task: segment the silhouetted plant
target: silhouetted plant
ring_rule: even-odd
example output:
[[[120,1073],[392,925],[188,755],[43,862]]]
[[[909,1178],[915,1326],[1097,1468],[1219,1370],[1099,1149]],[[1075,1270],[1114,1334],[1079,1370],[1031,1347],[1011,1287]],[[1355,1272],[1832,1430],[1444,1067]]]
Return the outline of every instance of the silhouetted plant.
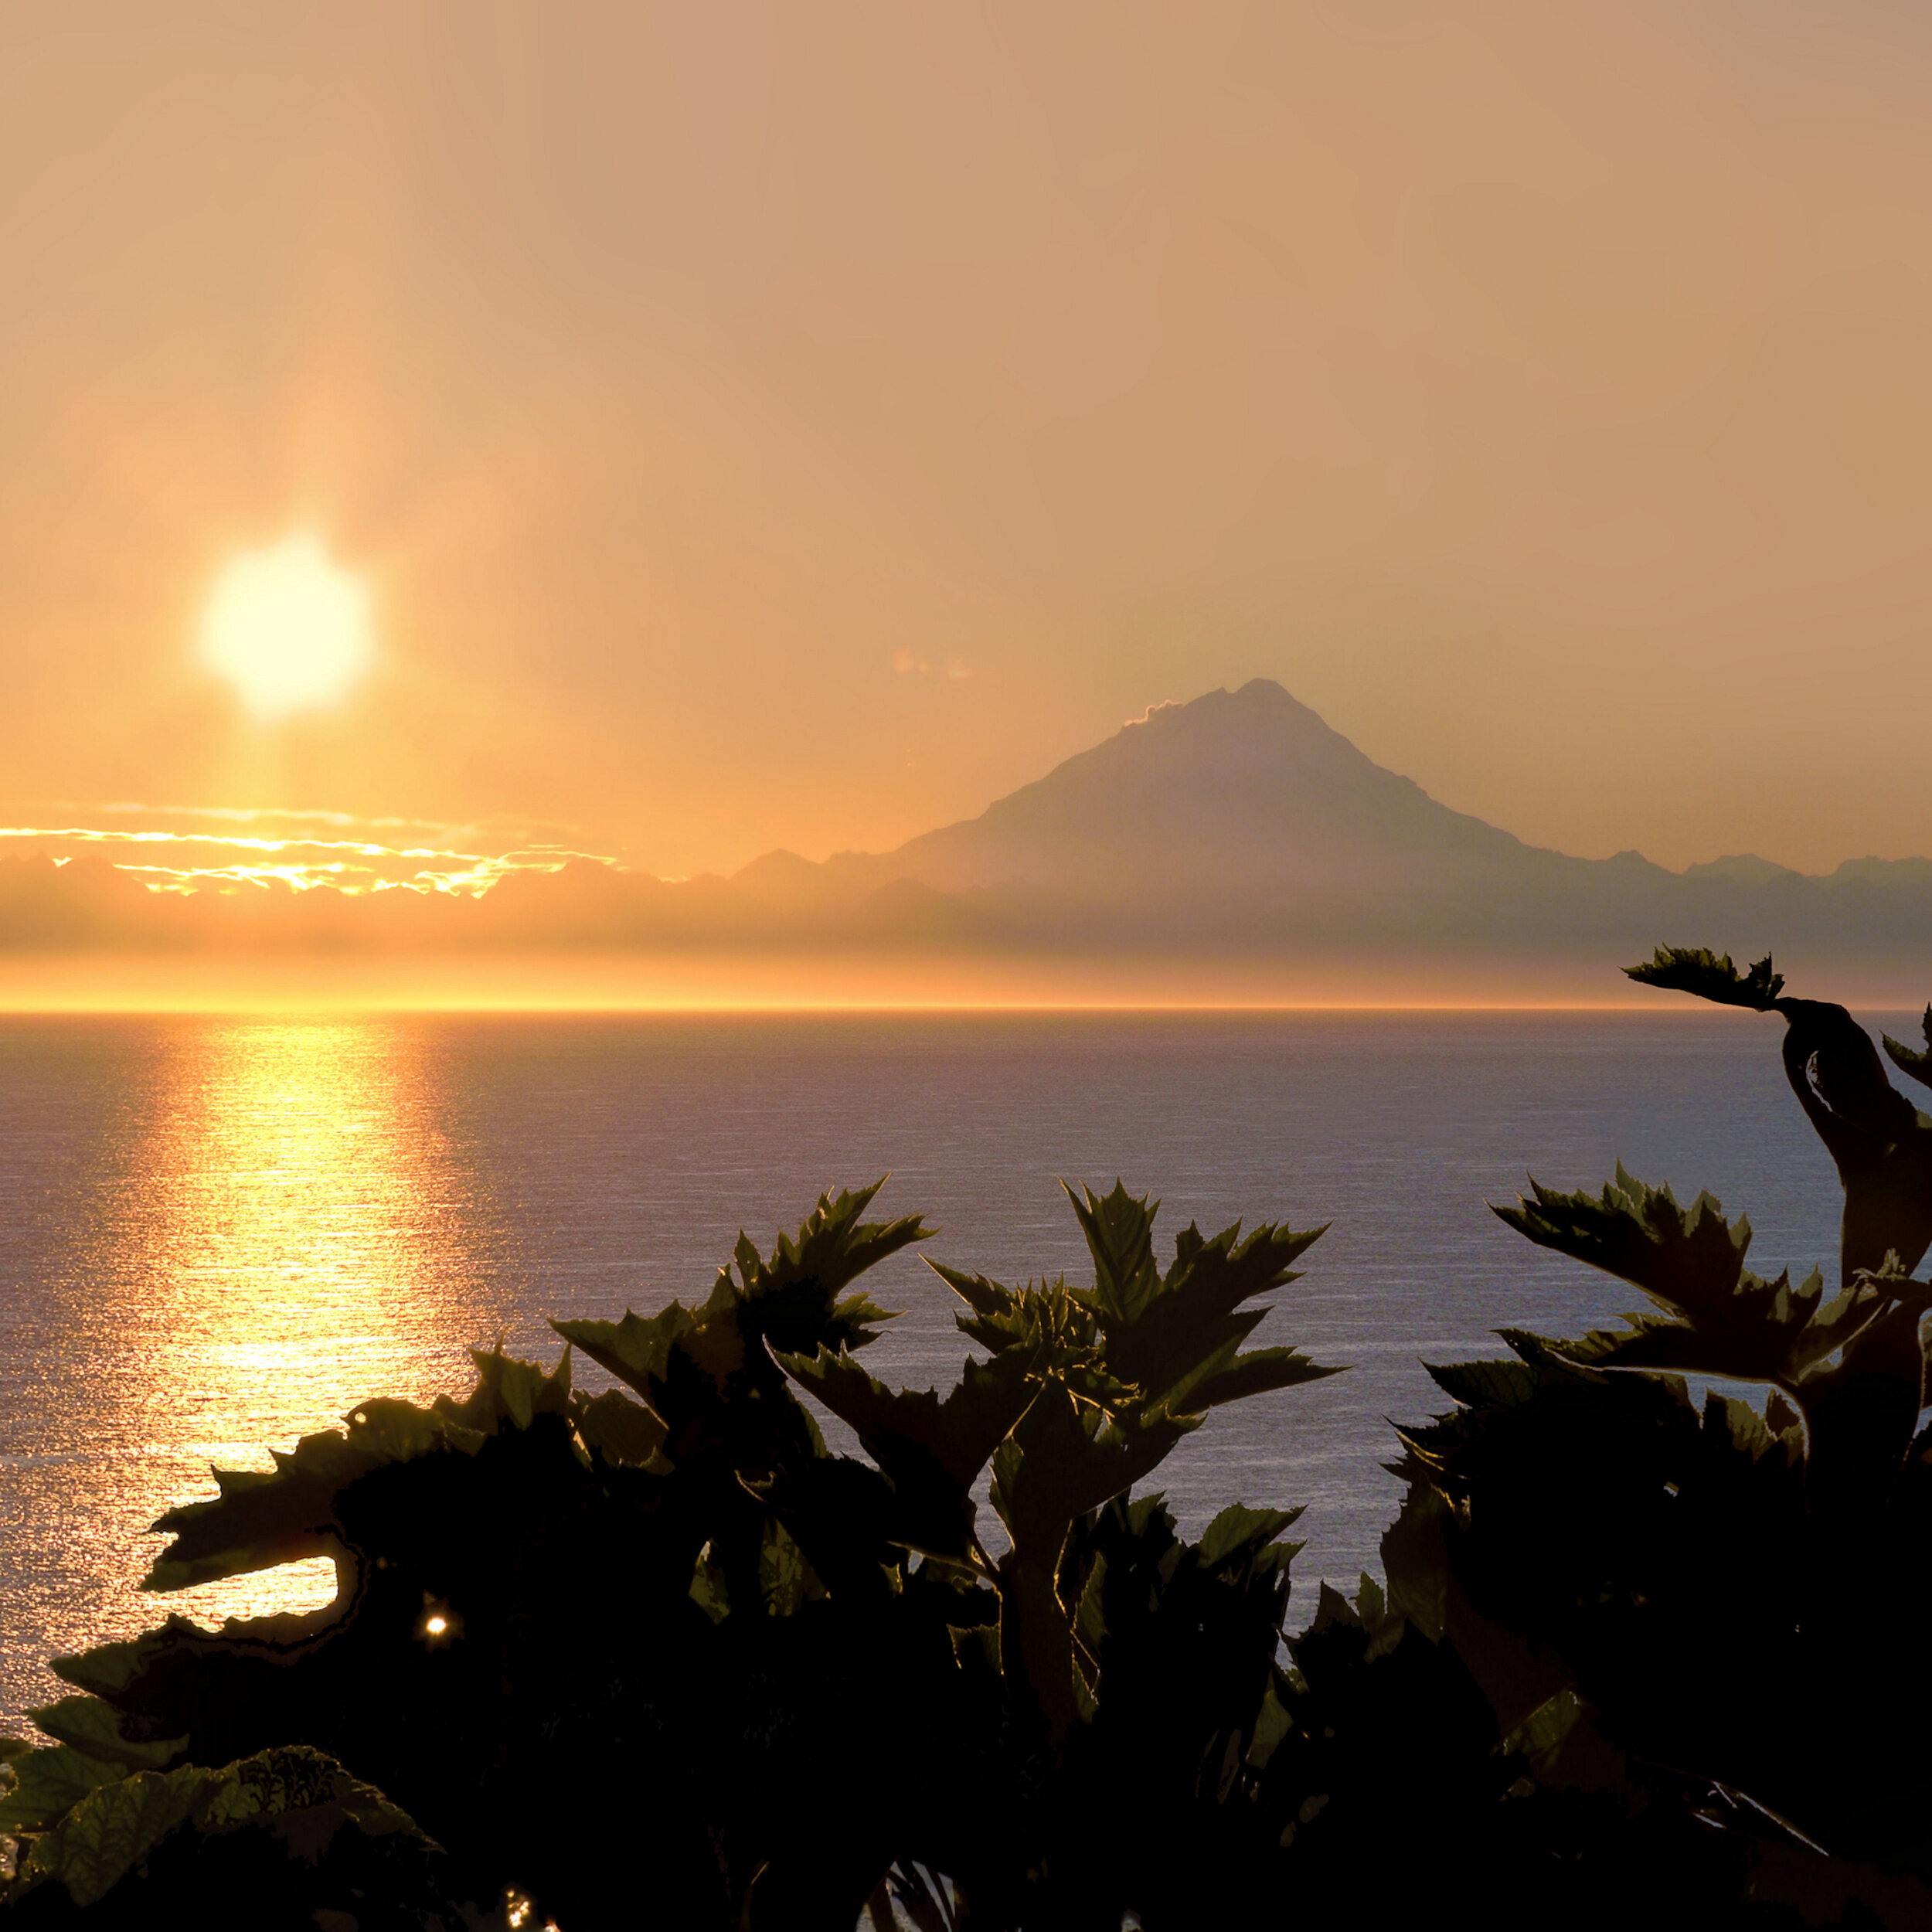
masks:
[[[1230,1509],[1187,1545],[1155,1497],[1121,1499],[1216,1406],[1331,1373],[1290,1349],[1242,1346],[1318,1231],[1184,1232],[1165,1272],[1153,1260],[1151,1208],[1120,1189],[1073,1197],[1095,1266],[1090,1289],[1048,1281],[1019,1289],[941,1268],[968,1307],[960,1325],[985,1351],[946,1399],[889,1391],[854,1359],[887,1317],[852,1286],[869,1267],[927,1235],[918,1219],[863,1222],[874,1188],[829,1198],[766,1260],[744,1240],[703,1307],[558,1328],[635,1393],[573,1390],[566,1354],[553,1372],[481,1352],[478,1389],[464,1403],[371,1401],[260,1475],[220,1474],[219,1498],[172,1512],[148,1587],[165,1591],[321,1553],[335,1556],[343,1582],[330,1611],[202,1631],[185,1621],[55,1665],[84,1695],[35,1715],[63,1743],[21,1756],[0,1822],[24,1842],[19,1899],[138,1897],[142,1859],[215,1823],[155,1801],[155,1779],[244,1776],[260,1754],[298,1744],[379,1787],[450,1923],[458,1900],[494,1901],[514,1885],[573,1928],[659,1913],[669,1923],[850,1926],[869,1900],[997,1926],[1029,1915],[1117,1927],[1153,1842],[1115,1876],[1107,1845],[1157,1826],[1177,1859],[1281,1833],[1247,1798],[1284,1724],[1277,1669],[1294,1512]],[[828,1454],[794,1383],[852,1423],[872,1461]],[[995,1559],[978,1536],[972,1488],[987,1464],[1009,1547]],[[1123,1742],[1158,1735],[1150,1775],[1131,1772]],[[113,1823],[80,1835],[83,1811]]]
[[[1652,1304],[1616,1329],[1566,1340],[1504,1331],[1514,1358],[1431,1370],[1458,1409],[1404,1437],[1409,1499],[1385,1546],[1393,1602],[1464,1658],[1549,1784],[1574,1787],[1635,1817],[1679,1809],[1750,1840],[1741,1889],[1831,1923],[1845,1910],[1900,1924],[1932,1923],[1932,1793],[1920,1744],[1932,1723],[1932,1648],[1923,1641],[1932,1575],[1932,1431],[1917,1435],[1927,1373],[1920,1330],[1932,1284],[1909,1277],[1932,1236],[1932,1122],[1890,1086],[1871,1039],[1841,1006],[1787,998],[1767,957],[1740,975],[1727,957],[1667,948],[1631,978],[1784,1018],[1784,1063],[1794,1092],[1838,1165],[1845,1196],[1839,1286],[1761,1278],[1744,1266],[1752,1231],[1706,1193],[1688,1206],[1623,1172],[1597,1196],[1543,1188],[1499,1215],[1528,1237],[1631,1282]],[[1696,1403],[1685,1376],[1764,1388],[1757,1403],[1715,1387]],[[1893,1062],[1923,1081],[1932,1056],[1886,1039]]]
[[[702,1307],[558,1326],[568,1346],[552,1372],[485,1352],[466,1401],[369,1402],[260,1474],[218,1473],[218,1498],[172,1512],[148,1587],[165,1591],[321,1553],[336,1558],[341,1587],[327,1611],[202,1630],[185,1621],[54,1665],[80,1694],[33,1715],[52,1744],[18,1747],[0,1823],[16,1847],[9,1908],[30,1920],[288,1926],[625,1925],[1110,1932],[1349,1917],[1383,1924],[1468,1901],[1488,1926],[1932,1923],[1923,1740],[1932,1717],[1932,1666],[1920,1633],[1932,1576],[1932,1435],[1917,1435],[1931,1128],[1889,1085],[1869,1040],[1841,1009],[1787,999],[1767,959],[1743,975],[1709,953],[1665,952],[1637,978],[1785,1016],[1787,1070],[1847,1186],[1841,1285],[1762,1281],[1744,1267],[1749,1226],[1623,1175],[1597,1196],[1533,1190],[1502,1216],[1524,1234],[1632,1282],[1652,1304],[1620,1329],[1566,1341],[1506,1331],[1511,1357],[1432,1369],[1455,1409],[1400,1437],[1407,1496],[1383,1545],[1387,1584],[1321,1592],[1309,1628],[1284,1640],[1294,1511],[1230,1505],[1191,1543],[1142,1481],[1219,1405],[1332,1373],[1290,1349],[1243,1346],[1319,1230],[1183,1231],[1162,1270],[1145,1200],[1073,1193],[1094,1279],[1010,1286],[943,1267],[976,1359],[946,1396],[889,1389],[859,1359],[887,1316],[854,1287],[868,1268],[928,1236],[920,1220],[863,1221],[876,1188],[829,1197],[767,1259],[743,1239]],[[828,1454],[801,1392],[852,1427],[866,1458]],[[1718,1391],[1694,1403],[1685,1376],[1767,1386],[1763,1407]],[[593,1396],[571,1385],[573,1349],[624,1385]],[[1885,1044],[1915,1079],[1932,1070],[1932,1009],[1924,1051]],[[986,1475],[1003,1537],[982,1532],[975,1490]]]

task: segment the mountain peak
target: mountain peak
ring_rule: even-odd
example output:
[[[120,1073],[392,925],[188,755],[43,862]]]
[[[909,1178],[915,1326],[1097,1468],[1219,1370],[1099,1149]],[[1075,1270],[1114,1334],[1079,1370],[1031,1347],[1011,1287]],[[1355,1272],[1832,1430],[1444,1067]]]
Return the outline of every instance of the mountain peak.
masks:
[[[1410,780],[1379,767],[1275,681],[1257,677],[1238,688],[1155,705],[1107,739],[989,806],[980,816],[921,835],[888,855],[842,856],[837,868],[843,891],[905,877],[948,893],[1009,888],[1126,905],[1151,895],[1180,904],[1216,896],[1318,888],[1379,893],[1410,883],[1438,885],[1461,864],[1526,852],[1511,835],[1437,804]]]

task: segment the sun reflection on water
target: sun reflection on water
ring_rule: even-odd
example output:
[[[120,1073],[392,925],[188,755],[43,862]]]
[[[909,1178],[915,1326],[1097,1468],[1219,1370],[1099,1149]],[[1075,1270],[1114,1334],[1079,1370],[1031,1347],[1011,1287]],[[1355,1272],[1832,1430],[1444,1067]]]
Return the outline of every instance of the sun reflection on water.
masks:
[[[145,1377],[145,1515],[213,1493],[207,1467],[264,1468],[266,1450],[332,1422],[373,1391],[423,1397],[452,1384],[452,1362],[471,1336],[440,1289],[461,1234],[461,1183],[437,1118],[435,1091],[417,1036],[393,1022],[304,1021],[227,1022],[200,1036],[194,1066],[159,1124],[149,1168],[162,1209],[155,1229],[165,1296]],[[165,1603],[202,1621],[314,1607],[334,1594],[334,1567],[323,1558],[179,1593]]]

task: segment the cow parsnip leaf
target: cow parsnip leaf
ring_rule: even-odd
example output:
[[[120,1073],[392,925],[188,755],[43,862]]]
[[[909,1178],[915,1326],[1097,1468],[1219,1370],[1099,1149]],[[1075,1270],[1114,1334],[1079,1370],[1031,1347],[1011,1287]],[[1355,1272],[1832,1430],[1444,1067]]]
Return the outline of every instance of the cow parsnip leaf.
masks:
[[[1112,1191],[1103,1198],[1084,1186],[1077,1192],[1063,1181],[1061,1184],[1072,1204],[1094,1264],[1096,1279],[1091,1300],[1105,1321],[1130,1325],[1138,1321],[1162,1284],[1152,1249],[1152,1227],[1160,1203],[1130,1196],[1118,1178]]]
[[[536,1414],[569,1415],[571,1388],[570,1352],[567,1345],[554,1369],[546,1372],[536,1365],[507,1356],[500,1351],[471,1350],[471,1359],[478,1370],[478,1382],[470,1396],[460,1405],[440,1396],[434,1406],[434,1413],[447,1423],[485,1435],[494,1434],[505,1420],[519,1429],[528,1429]]]
[[[587,1447],[602,1455],[607,1462],[665,1471],[672,1466],[661,1454],[667,1434],[665,1424],[650,1409],[620,1391],[611,1389],[592,1399],[579,1396],[573,1413],[578,1437]]]
[[[861,1294],[845,1298],[844,1291],[861,1274],[910,1245],[930,1238],[934,1233],[917,1214],[887,1222],[866,1223],[859,1218],[885,1183],[883,1177],[868,1187],[822,1196],[793,1237],[781,1233],[768,1261],[741,1232],[735,1251],[740,1280],[722,1270],[703,1312],[708,1318],[738,1309],[774,1350],[811,1355],[819,1346],[855,1350],[876,1338],[877,1324],[896,1318]]]
[[[673,1300],[655,1316],[643,1318],[628,1309],[621,1321],[553,1321],[550,1325],[565,1341],[635,1389],[648,1402],[668,1376],[672,1350],[697,1328],[698,1318],[681,1302]]]
[[[964,1557],[969,1546],[975,1510],[971,1487],[994,1451],[1030,1406],[1041,1386],[1033,1372],[1039,1351],[1021,1345],[1002,1352],[986,1364],[968,1360],[959,1382],[942,1402],[937,1391],[893,1391],[850,1360],[822,1348],[813,1359],[782,1353],[776,1359],[798,1383],[854,1428],[863,1447],[893,1485],[901,1505],[896,1536],[915,1548],[944,1556]]]
[[[133,1741],[122,1736],[122,1715],[97,1696],[82,1695],[65,1698],[52,1705],[29,1710],[26,1714],[46,1734],[95,1760],[120,1764],[129,1769],[162,1769],[186,1747],[185,1737]]]
[[[140,1587],[165,1593],[321,1555],[345,1555],[335,1504],[342,1491],[379,1468],[434,1452],[473,1454],[502,1427],[527,1428],[539,1415],[568,1416],[571,1405],[568,1349],[549,1372],[495,1351],[471,1350],[478,1379],[471,1394],[460,1403],[440,1396],[430,1410],[389,1398],[361,1403],[345,1419],[345,1430],[316,1432],[300,1440],[293,1452],[270,1451],[273,1471],[214,1471],[219,1494],[215,1499],[178,1506],[157,1519],[153,1529],[172,1538]]]
[[[1304,1512],[1299,1507],[1286,1510],[1253,1509],[1235,1503],[1220,1510],[1204,1530],[1196,1550],[1196,1560],[1203,1570],[1214,1572],[1262,1573],[1285,1569],[1304,1545],[1278,1541],[1282,1532],[1296,1522]]]
[[[102,1897],[159,1842],[187,1821],[216,1774],[198,1766],[169,1772],[139,1772],[97,1787],[78,1798],[57,1822],[36,1839],[22,1864],[15,1890],[22,1895],[51,1880],[63,1883],[77,1905],[88,1906]]]
[[[1760,1012],[1774,1010],[1784,984],[1783,976],[1775,972],[1769,954],[1740,974],[1728,954],[1718,955],[1706,949],[1658,947],[1651,961],[1624,968],[1627,976],[1638,982],[1669,990],[1682,991],[1710,1002]]]
[[[1828,1359],[1853,1347],[1868,1328],[1907,1301],[1925,1298],[1924,1284],[1861,1279],[1827,1302],[1818,1271],[1794,1285],[1787,1273],[1768,1281],[1743,1267],[1752,1233],[1747,1219],[1726,1222],[1718,1200],[1704,1192],[1686,1210],[1668,1188],[1651,1188],[1631,1177],[1621,1165],[1600,1196],[1560,1194],[1532,1181],[1534,1198],[1494,1211],[1532,1240],[1589,1263],[1639,1287],[1665,1315],[1628,1315],[1628,1334],[1595,1337],[1589,1360],[1598,1367],[1653,1369],[1770,1383],[1798,1395],[1825,1374]],[[1451,1376],[1502,1372],[1471,1366]],[[1468,1400],[1468,1392],[1443,1382],[1451,1393]]]
[[[1538,1244],[1556,1249],[1628,1281],[1674,1314],[1692,1307],[1716,1310],[1736,1291],[1752,1236],[1748,1219],[1726,1222],[1718,1200],[1702,1192],[1686,1210],[1668,1187],[1651,1188],[1631,1177],[1619,1163],[1615,1179],[1596,1197],[1587,1192],[1565,1195],[1531,1179],[1533,1198],[1493,1209],[1498,1217]]]
[[[1243,1240],[1238,1223],[1208,1240],[1192,1224],[1177,1238],[1175,1262],[1162,1277],[1152,1259],[1152,1227],[1158,1203],[1129,1196],[1118,1181],[1108,1196],[1066,1189],[1095,1262],[1095,1287],[1079,1296],[1093,1308],[1104,1341],[1103,1364],[1109,1377],[1139,1392],[1143,1406],[1194,1415],[1225,1401],[1316,1379],[1335,1372],[1284,1348],[1241,1355],[1240,1345],[1268,1312],[1240,1304],[1298,1278],[1291,1265],[1325,1230],[1297,1231],[1265,1223]]]
[[[1264,1693],[1261,1706],[1251,1727],[1246,1761],[1250,1768],[1259,1770],[1265,1769],[1273,1755],[1294,1728],[1293,1717],[1278,1692],[1274,1675],[1271,1675]]]
[[[15,1834],[40,1831],[49,1827],[88,1792],[121,1779],[128,1773],[126,1762],[119,1757],[97,1757],[63,1743],[30,1751],[12,1762],[14,1784],[0,1800],[0,1833]]]
[[[955,1318],[955,1326],[970,1339],[998,1355],[1013,1353],[1030,1363],[1033,1373],[1062,1380],[1080,1399],[1109,1404],[1132,1401],[1132,1393],[1104,1371],[1099,1324],[1090,1305],[1061,1279],[1012,1288],[985,1277],[955,1270],[927,1258],[927,1263],[972,1311]]]
[[[1495,1359],[1448,1365],[1423,1364],[1426,1370],[1434,1381],[1457,1402],[1471,1406],[1515,1406],[1529,1402],[1543,1383],[1536,1369],[1521,1361]]]
[[[12,1890],[17,1896],[52,1881],[63,1883],[77,1904],[86,1907],[102,1898],[165,1839],[186,1827],[211,1835],[306,1814],[311,1825],[302,1837],[318,1849],[345,1824],[373,1838],[408,1834],[428,1850],[435,1849],[410,1817],[376,1788],[354,1778],[332,1759],[305,1746],[268,1750],[218,1768],[188,1765],[165,1772],[145,1771],[99,1784],[78,1798],[56,1821],[33,1839]]]
[[[111,1701],[127,1689],[179,1637],[193,1633],[199,1628],[189,1619],[170,1614],[158,1630],[149,1631],[134,1639],[101,1645],[83,1653],[54,1657],[49,1665],[56,1676],[82,1690]]]

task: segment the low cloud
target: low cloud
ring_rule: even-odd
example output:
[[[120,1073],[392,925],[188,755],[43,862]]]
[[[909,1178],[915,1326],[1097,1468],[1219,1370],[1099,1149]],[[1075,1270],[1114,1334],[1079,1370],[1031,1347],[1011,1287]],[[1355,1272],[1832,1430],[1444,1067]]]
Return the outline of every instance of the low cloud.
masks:
[[[894,672],[900,675],[934,676],[936,668],[932,662],[921,657],[911,647],[901,647],[895,652],[892,661]],[[961,658],[954,655],[947,657],[937,671],[949,681],[962,681],[972,678],[974,671]]]
[[[174,824],[0,824],[0,863],[31,854],[63,868],[83,857],[104,861],[112,872],[156,894],[246,892],[276,886],[298,894],[323,887],[349,896],[395,891],[474,896],[517,872],[556,872],[574,861],[615,866],[615,859],[556,841],[530,838],[526,823],[503,827],[498,838],[476,837],[489,828],[399,818],[362,818],[340,812],[213,808],[171,808],[121,804],[93,808],[92,817],[175,820]],[[468,837],[464,842],[399,842],[396,832]],[[314,827],[335,832],[390,832],[392,838],[320,836]]]

